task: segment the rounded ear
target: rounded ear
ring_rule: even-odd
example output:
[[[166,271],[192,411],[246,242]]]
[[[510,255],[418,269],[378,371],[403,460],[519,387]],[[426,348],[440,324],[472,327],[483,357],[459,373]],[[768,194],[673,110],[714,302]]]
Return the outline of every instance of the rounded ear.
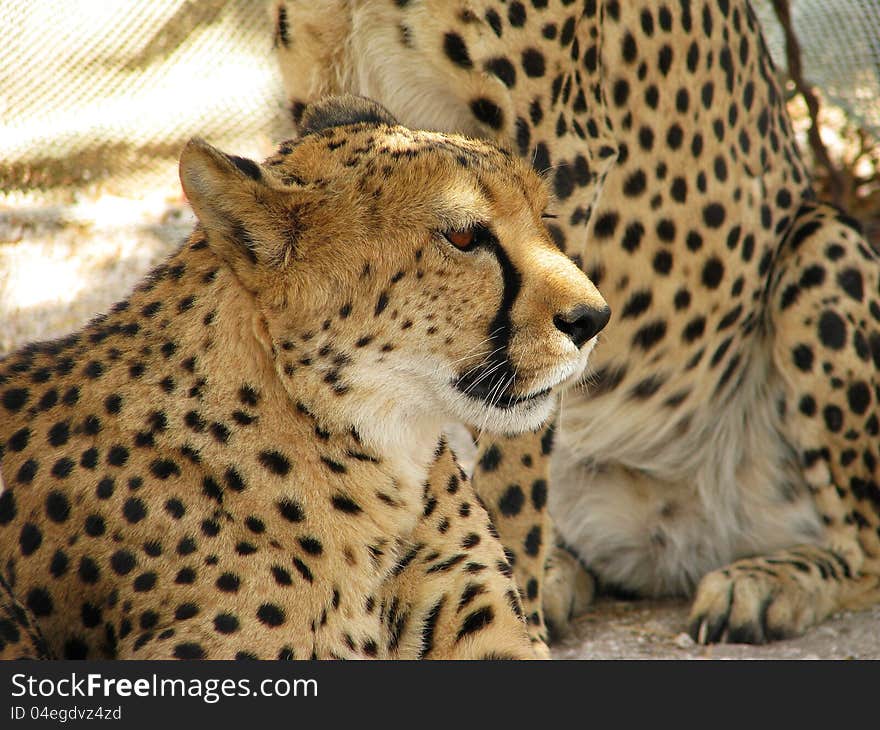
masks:
[[[326,97],[306,107],[303,113],[299,128],[302,135],[312,134],[333,127],[363,123],[375,125],[398,125],[399,123],[386,108],[374,101],[365,97],[347,94],[345,95]]]
[[[224,153],[212,146],[203,139],[197,137],[192,139],[184,146],[179,163],[179,175],[185,193],[197,215],[207,202],[228,189],[240,186],[246,179],[257,183],[263,181],[263,172],[261,166],[252,160]]]
[[[256,291],[265,286],[274,271],[290,260],[295,250],[298,236],[304,224],[301,218],[304,203],[313,199],[315,193],[283,186],[268,169],[249,159],[225,154],[198,137],[187,143],[181,155],[179,167],[181,184],[191,206],[203,227],[210,247],[236,274],[249,289]]]

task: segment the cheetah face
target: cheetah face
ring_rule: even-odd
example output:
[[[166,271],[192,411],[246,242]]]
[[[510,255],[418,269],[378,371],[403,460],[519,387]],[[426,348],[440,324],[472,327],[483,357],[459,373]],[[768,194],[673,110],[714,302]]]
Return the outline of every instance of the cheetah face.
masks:
[[[554,389],[581,377],[598,333],[608,321],[610,310],[592,283],[551,241],[542,219],[553,214],[543,180],[516,157],[488,143],[453,135],[409,130],[397,124],[381,106],[356,97],[335,97],[306,109],[299,140],[284,144],[264,165],[226,156],[201,142],[190,142],[181,160],[181,176],[188,196],[213,245],[259,302],[276,365],[283,377],[324,383],[343,404],[369,403],[374,415],[404,401],[410,409],[508,434],[536,428],[552,414]]]

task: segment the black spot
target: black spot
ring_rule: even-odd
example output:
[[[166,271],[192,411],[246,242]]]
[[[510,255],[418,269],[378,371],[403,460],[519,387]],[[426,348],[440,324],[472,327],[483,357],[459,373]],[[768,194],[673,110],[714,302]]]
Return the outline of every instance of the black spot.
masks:
[[[502,110],[492,101],[484,97],[480,97],[470,101],[470,109],[472,113],[479,121],[496,130],[501,130],[504,121]]]
[[[864,293],[863,286],[863,279],[861,274],[857,269],[849,268],[842,271],[838,274],[837,281],[840,287],[853,299],[859,302],[863,300]]]
[[[639,169],[634,172],[625,180],[623,188],[624,195],[631,197],[636,197],[644,193],[647,184],[647,180],[643,170]]]
[[[269,603],[265,603],[260,606],[257,611],[257,617],[262,624],[271,627],[276,627],[282,625],[285,621],[285,613],[279,606]]]
[[[717,203],[712,203],[704,207],[703,212],[703,218],[706,225],[711,228],[718,228],[724,223],[725,217],[725,210],[723,206]]]
[[[2,402],[5,408],[11,412],[15,412],[21,409],[27,402],[29,398],[29,390],[26,388],[13,388],[5,391],[2,397]]]
[[[705,286],[710,289],[714,289],[718,287],[724,275],[724,266],[721,260],[716,257],[712,257],[704,265],[702,273],[702,281]]]
[[[492,444],[483,454],[480,460],[479,465],[482,470],[488,472],[494,471],[500,463],[502,458],[501,452],[497,445]]]
[[[48,591],[42,588],[33,588],[27,595],[25,604],[36,617],[45,617],[51,615],[54,609],[53,601]]]
[[[51,491],[46,499],[45,508],[47,517],[54,522],[58,523],[62,523],[66,521],[70,514],[70,504],[68,499],[64,494],[59,491]]]
[[[215,582],[216,587],[223,592],[234,593],[238,591],[240,587],[240,578],[234,573],[227,572],[220,575]]]
[[[78,572],[79,577],[83,583],[89,584],[93,584],[97,583],[100,577],[100,572],[98,567],[94,560],[88,557],[81,557]]]
[[[230,613],[223,613],[217,615],[214,620],[214,627],[217,632],[223,634],[228,634],[233,633],[239,629],[239,622],[236,616]]]
[[[226,485],[235,492],[240,492],[245,489],[246,485],[243,479],[237,470],[231,467],[228,467],[224,474]]]
[[[596,238],[608,238],[614,235],[619,219],[618,213],[612,211],[600,215],[596,220],[594,228],[594,234]]]
[[[230,434],[228,427],[223,424],[218,422],[211,423],[210,430],[212,435],[217,442],[224,445],[228,442]]]
[[[496,76],[509,88],[513,87],[516,82],[516,70],[512,63],[505,57],[501,56],[488,60],[485,64],[486,70]]]
[[[508,11],[508,20],[511,26],[516,27],[521,27],[525,24],[526,18],[526,10],[521,2],[516,1],[510,4]]]
[[[104,373],[104,365],[99,361],[90,361],[85,367],[83,371],[84,374],[91,379],[97,379]]]
[[[117,444],[110,448],[107,455],[107,464],[118,467],[124,466],[127,462],[129,458],[129,450],[123,446]]]
[[[501,513],[509,518],[519,514],[525,501],[523,491],[519,485],[514,484],[509,486],[499,500],[498,507]]]
[[[638,222],[634,222],[626,227],[622,241],[622,245],[624,249],[631,253],[639,248],[644,232],[644,228],[642,224]]]
[[[816,412],[817,406],[815,399],[809,395],[804,395],[799,402],[799,411],[804,415],[810,417],[814,416]]]
[[[797,368],[805,372],[810,372],[812,369],[814,361],[814,356],[811,348],[804,344],[799,344],[792,352],[793,360]]]
[[[818,329],[821,342],[827,347],[834,350],[840,350],[844,347],[846,340],[846,325],[843,319],[839,315],[832,311],[826,309],[822,314],[819,320]]]
[[[533,48],[528,48],[522,52],[522,65],[525,72],[529,77],[536,78],[544,76],[546,69],[544,56],[541,52]]]
[[[25,484],[32,482],[39,468],[39,464],[33,459],[29,459],[22,464],[16,475],[16,480],[18,483]]]
[[[667,325],[665,321],[661,320],[655,320],[639,329],[633,337],[632,342],[634,346],[638,346],[644,350],[648,350],[651,348],[665,337]]]
[[[258,459],[261,465],[269,471],[280,476],[285,476],[289,473],[291,466],[289,461],[284,455],[277,451],[270,450],[260,452]]]
[[[194,603],[188,602],[179,605],[175,611],[174,618],[177,620],[186,620],[195,617],[199,612],[199,607]]]
[[[538,479],[533,482],[531,490],[531,498],[534,509],[539,511],[543,509],[547,501],[547,482],[543,479]]]
[[[146,517],[147,511],[145,504],[140,498],[132,497],[126,500],[123,507],[123,514],[125,518],[130,524],[134,524],[140,521]]]
[[[294,557],[292,561],[295,567],[300,574],[307,582],[312,583],[314,578],[312,573],[308,567],[303,561],[298,558]]]
[[[82,452],[80,459],[80,466],[91,470],[96,468],[98,461],[98,449],[92,447]]]
[[[162,459],[156,459],[150,465],[150,471],[153,475],[162,480],[166,480],[173,475],[178,477],[180,474],[180,468],[176,463],[170,460]]]
[[[357,514],[362,511],[360,506],[348,496],[340,494],[336,494],[331,497],[331,504],[336,509],[347,514]]]
[[[32,523],[26,523],[22,528],[19,537],[19,545],[23,556],[28,556],[34,553],[41,546],[43,539],[42,533],[37,526]]]
[[[667,275],[671,270],[673,263],[673,259],[672,255],[669,251],[661,250],[656,253],[652,262],[652,266],[656,273],[663,275]]]
[[[65,444],[69,439],[70,432],[69,421],[65,421],[63,422],[58,422],[51,427],[48,433],[48,439],[50,444],[57,447]]]
[[[547,427],[541,438],[541,450],[543,455],[549,455],[552,451],[555,439],[555,425],[551,422]]]
[[[862,381],[854,382],[848,389],[847,396],[851,410],[857,414],[862,414],[866,412],[870,404],[871,398],[871,394],[870,389],[866,383]]]
[[[313,537],[298,537],[298,542],[305,552],[311,555],[316,556],[321,555],[323,551],[323,547],[320,541]]]
[[[11,490],[7,489],[0,494],[0,525],[7,525],[17,516],[17,508],[15,499]]]
[[[288,521],[294,523],[302,522],[305,518],[305,514],[303,509],[299,503],[289,498],[278,500],[277,505],[278,510],[282,517]],[[255,533],[258,530],[251,528]]]
[[[185,513],[185,508],[182,502],[179,499],[173,498],[165,501],[165,510],[175,519],[181,519]]]
[[[289,572],[281,567],[276,565],[270,568],[276,584],[283,586],[288,586],[292,584],[292,579]]]
[[[575,185],[571,165],[566,162],[561,162],[556,169],[554,177],[554,189],[557,196],[560,200],[564,200],[570,197],[574,190]]]
[[[527,535],[524,541],[524,549],[527,554],[531,556],[537,556],[542,543],[542,532],[540,526],[534,526]]]
[[[627,103],[630,91],[629,83],[623,78],[616,80],[613,86],[612,91],[613,100],[616,106],[621,107],[625,106]]]
[[[641,290],[633,293],[625,305],[620,318],[634,318],[639,316],[649,308],[652,302],[652,294],[650,290]]]
[[[176,645],[173,652],[175,658],[183,660],[198,660],[206,658],[206,653],[200,644],[193,642],[184,642]]]
[[[469,69],[474,67],[466,45],[461,36],[453,32],[447,32],[444,37],[444,50],[447,56],[453,63],[462,68]]]
[[[840,431],[843,425],[843,414],[840,408],[834,405],[827,405],[823,411],[823,416],[827,428],[831,431],[836,433]]]

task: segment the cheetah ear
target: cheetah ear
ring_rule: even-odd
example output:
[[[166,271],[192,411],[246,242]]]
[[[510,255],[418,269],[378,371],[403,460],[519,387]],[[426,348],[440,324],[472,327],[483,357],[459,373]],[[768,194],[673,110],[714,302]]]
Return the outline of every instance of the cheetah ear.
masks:
[[[181,155],[179,169],[182,186],[189,202],[206,232],[209,244],[249,288],[258,288],[266,283],[259,273],[270,271],[289,260],[296,246],[295,233],[302,223],[291,219],[291,211],[297,204],[295,189],[283,186],[265,167],[249,159],[225,154],[198,137],[187,143]]]
[[[301,135],[313,134],[332,127],[364,123],[374,125],[398,125],[399,123],[386,108],[369,98],[348,94],[326,97],[311,104],[304,110],[299,127]]]

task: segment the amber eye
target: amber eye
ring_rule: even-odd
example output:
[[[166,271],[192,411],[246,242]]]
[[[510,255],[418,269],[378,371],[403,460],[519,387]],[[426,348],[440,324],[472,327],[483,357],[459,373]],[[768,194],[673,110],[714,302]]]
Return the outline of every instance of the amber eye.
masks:
[[[447,231],[444,235],[453,245],[460,249],[465,250],[472,246],[475,242],[476,234],[473,228],[468,229]]]
[[[495,241],[494,235],[486,224],[478,223],[462,229],[453,229],[442,232],[442,235],[454,246],[462,251],[470,251],[482,245],[489,245]]]

